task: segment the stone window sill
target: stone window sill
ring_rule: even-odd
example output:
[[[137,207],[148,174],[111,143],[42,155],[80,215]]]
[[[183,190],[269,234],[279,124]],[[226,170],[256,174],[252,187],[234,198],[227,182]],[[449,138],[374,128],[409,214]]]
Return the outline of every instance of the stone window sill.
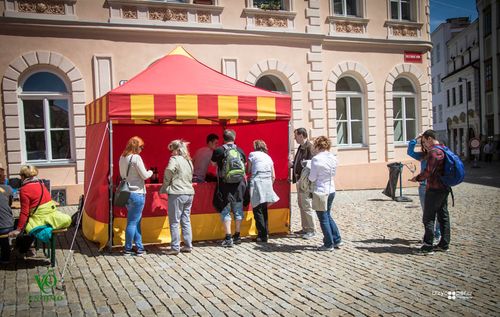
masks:
[[[246,18],[246,29],[250,30],[254,30],[285,31],[290,31],[294,29],[294,23],[295,17],[297,13],[292,11],[274,10],[265,10],[254,8],[244,8],[242,16]]]
[[[36,19],[49,20],[72,21],[77,20],[77,16],[75,14],[75,6],[76,0],[60,0],[56,2],[45,0],[28,1],[12,0],[5,0],[5,7],[4,16],[7,17],[17,18]]]
[[[367,31],[367,26],[370,20],[363,18],[359,17],[343,16],[329,16],[327,19],[330,26],[330,35],[341,36],[362,36],[366,35]]]

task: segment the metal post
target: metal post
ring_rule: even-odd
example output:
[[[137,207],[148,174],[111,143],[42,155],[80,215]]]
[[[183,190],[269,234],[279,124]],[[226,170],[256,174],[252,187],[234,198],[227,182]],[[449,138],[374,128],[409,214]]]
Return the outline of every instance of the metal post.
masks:
[[[112,122],[113,121],[109,120],[109,177],[108,181],[109,185],[109,211],[108,234],[108,240],[106,248],[108,252],[111,252],[113,243],[113,139],[113,135]]]

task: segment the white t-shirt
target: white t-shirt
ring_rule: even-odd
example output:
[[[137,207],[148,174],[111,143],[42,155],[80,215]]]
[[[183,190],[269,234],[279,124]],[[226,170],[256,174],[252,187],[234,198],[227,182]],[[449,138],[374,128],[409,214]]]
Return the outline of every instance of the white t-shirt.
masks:
[[[337,160],[335,156],[331,153],[327,151],[319,153],[311,159],[311,170],[309,176],[309,180],[314,183],[314,192],[326,194],[327,193],[335,193],[335,184],[333,178],[336,173]]]
[[[273,164],[274,164],[271,157],[267,154],[261,151],[254,151],[249,154],[248,161],[251,162],[251,174],[254,175],[258,173],[256,172],[271,172],[273,168]]]
[[[207,172],[211,159],[213,152],[213,150],[208,147],[205,147],[198,149],[193,158],[194,167],[193,172],[193,176],[200,180],[205,180],[205,179]]]

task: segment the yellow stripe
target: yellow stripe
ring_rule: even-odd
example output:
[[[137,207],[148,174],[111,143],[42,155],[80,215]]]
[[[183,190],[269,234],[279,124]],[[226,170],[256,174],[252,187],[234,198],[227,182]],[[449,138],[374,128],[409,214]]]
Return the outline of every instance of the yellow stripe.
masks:
[[[98,242],[99,246],[99,249],[102,249],[106,244],[108,236],[108,224],[100,222],[87,215],[87,214],[84,210],[82,221],[82,230],[84,235],[88,240]]]
[[[106,121],[107,113],[107,98],[105,95],[102,99],[102,122],[104,122]]]
[[[135,120],[139,119],[146,120],[154,118],[154,95],[131,95],[131,109],[130,111],[131,115],[131,119]]]
[[[211,240],[222,239],[225,234],[219,213],[211,213],[209,214],[199,214],[191,215],[192,232],[194,241]],[[169,227],[168,216],[162,217],[142,217],[141,224],[142,238],[144,243],[169,243],[171,240]],[[289,209],[269,209],[268,213],[269,219],[269,233],[288,233],[290,225]],[[115,218],[113,227],[114,235],[113,245],[123,245],[125,241],[125,230],[127,222],[127,218]],[[252,211],[247,211],[241,225],[241,236],[257,235],[253,213]]]
[[[197,95],[176,95],[176,116],[177,120],[196,119],[198,116],[198,100]]]
[[[99,99],[96,101],[95,112],[95,123],[100,123],[101,121],[101,116],[100,118],[101,112],[101,99]]]
[[[275,98],[273,97],[257,97],[257,120],[269,120],[276,119],[276,109]]]
[[[94,114],[95,108],[95,102],[91,102],[93,103],[90,106],[90,125],[93,125],[95,122],[95,118]]]
[[[194,58],[186,52],[182,46],[178,46],[172,51],[167,55],[181,55],[185,56],[189,58]]]
[[[238,117],[238,97],[236,96],[218,96],[218,118],[221,119],[233,119]]]
[[[89,123],[89,106],[88,104],[85,108],[85,114],[86,124],[88,127]]]

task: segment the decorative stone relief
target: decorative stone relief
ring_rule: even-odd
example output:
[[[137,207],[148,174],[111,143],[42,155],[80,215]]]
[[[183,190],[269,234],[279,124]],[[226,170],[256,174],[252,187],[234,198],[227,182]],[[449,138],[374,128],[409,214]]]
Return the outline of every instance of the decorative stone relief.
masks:
[[[418,36],[418,32],[417,28],[406,27],[402,26],[404,27],[393,27],[393,35],[396,36],[401,36],[416,37]]]
[[[64,2],[56,1],[50,1],[46,0],[42,1],[38,0],[25,0],[19,2],[18,7],[19,12],[29,13],[50,14],[61,15],[65,15],[65,7]]]
[[[183,22],[187,22],[188,20],[188,15],[187,10],[169,9],[154,8],[150,8],[149,11],[149,19],[152,20],[170,21]]]
[[[198,24],[199,23],[211,23],[211,16],[210,12],[198,12],[197,17]]]
[[[352,33],[361,34],[364,32],[364,28],[362,24],[357,23],[341,22],[337,22],[336,25],[336,32],[345,33]]]
[[[131,6],[125,6],[123,7],[122,8],[122,15],[124,19],[136,19],[138,18],[138,14],[137,7]]]
[[[260,17],[256,17],[256,25],[262,27],[287,27],[287,18],[282,17],[266,16],[258,16]]]

